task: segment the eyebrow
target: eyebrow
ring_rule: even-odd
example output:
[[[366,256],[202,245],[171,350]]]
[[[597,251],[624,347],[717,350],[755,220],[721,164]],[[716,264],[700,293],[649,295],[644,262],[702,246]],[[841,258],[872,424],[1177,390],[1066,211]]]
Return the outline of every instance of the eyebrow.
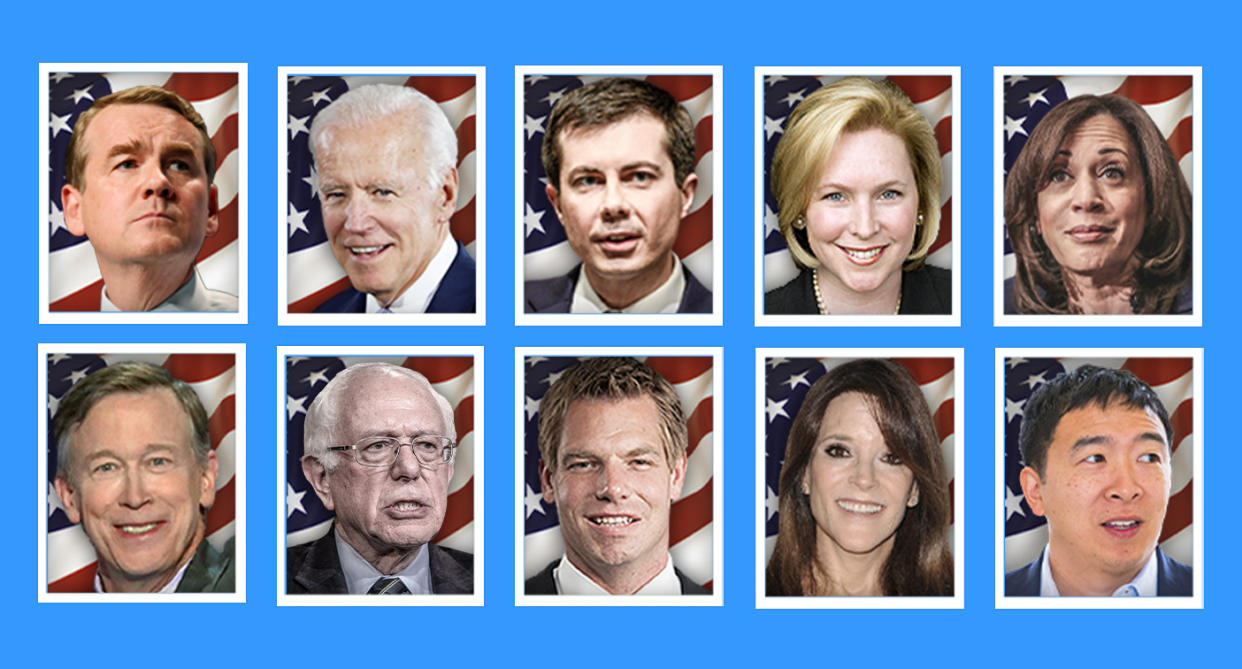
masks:
[[[104,458],[110,458],[120,460],[126,459],[111,449],[106,448],[91,452],[85,455],[84,459],[88,461]],[[147,444],[141,454],[144,455],[154,452],[161,451],[175,451],[178,445],[155,442]]]
[[[1106,147],[1101,149],[1097,153],[1097,155],[1105,155],[1111,153],[1119,153],[1125,156],[1129,157],[1129,155],[1123,148],[1117,147]],[[1069,157],[1073,155],[1071,151],[1064,149],[1059,149],[1055,155]]]
[[[1115,439],[1109,436],[1103,435],[1093,435],[1080,438],[1072,445],[1070,450],[1071,454],[1089,447],[1103,445],[1115,445]],[[1138,435],[1135,441],[1154,441],[1167,448],[1169,447],[1163,436],[1158,433],[1152,432],[1145,432]]]

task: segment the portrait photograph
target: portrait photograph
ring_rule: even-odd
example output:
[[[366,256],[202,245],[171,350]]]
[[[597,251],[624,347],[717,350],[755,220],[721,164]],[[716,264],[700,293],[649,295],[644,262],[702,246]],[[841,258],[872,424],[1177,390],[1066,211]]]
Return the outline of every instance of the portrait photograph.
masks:
[[[40,191],[47,200],[41,219],[45,232],[40,235],[40,323],[246,323],[246,65],[242,63],[146,64],[81,64],[39,63],[40,118],[39,131]]]
[[[38,589],[40,602],[245,602],[245,352],[242,344],[39,344],[39,393],[44,408],[39,419],[39,474],[46,487],[38,499],[40,532]]]
[[[996,507],[996,608],[1203,608],[1203,411],[1203,349],[997,349],[996,360],[997,397],[996,480],[1002,496]]]
[[[963,608],[963,436],[963,349],[757,349],[755,607],[765,609]]]
[[[483,347],[277,347],[280,421],[278,469],[284,504],[277,530],[277,605],[483,605],[483,490],[482,411]],[[377,597],[372,595],[414,595],[410,597]]]
[[[516,432],[524,441],[516,452],[515,596],[517,605],[576,606],[718,606],[722,604],[722,463],[719,438],[722,417],[721,348],[598,349],[516,349]]]
[[[482,67],[400,68],[389,67],[279,68],[278,114],[283,128],[278,147],[279,193],[287,235],[282,235],[278,282],[281,298],[280,324],[409,325],[484,325],[484,72]]]
[[[755,68],[755,201],[758,238],[755,249],[755,323],[759,326],[955,326],[960,324],[960,248],[955,242],[960,225],[960,67],[866,68],[759,67]]]
[[[1201,296],[1202,196],[1202,70],[1198,67],[1145,68],[995,68],[994,81],[995,129],[994,215],[997,220],[994,311],[996,325],[1119,325],[1196,326],[1202,324]]]
[[[721,273],[722,198],[716,186],[722,172],[722,67],[650,67],[640,71],[595,67],[517,67],[515,71],[515,210],[515,310],[517,324],[721,325]]]

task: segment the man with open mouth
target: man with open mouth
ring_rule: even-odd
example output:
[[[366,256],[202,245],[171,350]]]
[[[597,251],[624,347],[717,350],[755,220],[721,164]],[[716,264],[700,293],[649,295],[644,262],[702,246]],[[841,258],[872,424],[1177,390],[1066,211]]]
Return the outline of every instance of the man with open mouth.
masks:
[[[451,404],[421,375],[406,368],[384,363],[363,363],[348,367],[331,379],[306,411],[302,470],[326,509],[336,514],[331,528],[317,540],[287,548],[287,594],[471,594],[474,588],[472,554],[431,544],[444,520],[457,447]]]
[[[1047,518],[1048,542],[1039,559],[1006,575],[1006,596],[1192,596],[1193,570],[1166,555],[1158,545],[1170,496],[1173,433],[1168,413],[1153,389],[1128,371],[1083,365],[1045,384],[1032,395],[1024,409],[1018,444],[1026,466],[1020,473],[1021,487],[1032,513]]]

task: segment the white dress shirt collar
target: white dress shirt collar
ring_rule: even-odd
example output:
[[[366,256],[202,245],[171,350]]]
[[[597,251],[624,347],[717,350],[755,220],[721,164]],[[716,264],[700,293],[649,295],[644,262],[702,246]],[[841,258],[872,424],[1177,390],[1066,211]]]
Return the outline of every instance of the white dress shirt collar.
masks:
[[[1116,589],[1111,596],[1115,597],[1124,596],[1156,596],[1158,589],[1158,571],[1156,551],[1153,550],[1148,560],[1132,580]],[[1059,597],[1060,593],[1053,579],[1050,567],[1049,550],[1047,544],[1041,556],[1041,579],[1040,596],[1047,597]]]
[[[188,280],[168,298],[149,311],[178,312],[207,312],[238,311],[237,297],[223,291],[209,289],[203,282],[197,267],[194,267]],[[118,312],[123,311],[109,300],[107,293],[107,286],[104,285],[101,295],[100,312]]]
[[[558,594],[567,595],[610,595],[610,593],[579,570],[563,555],[553,574]],[[676,574],[670,554],[664,568],[650,581],[636,592],[635,595],[678,595],[682,594],[680,581]]]
[[[433,258],[421,274],[408,289],[394,299],[387,307],[387,312],[396,313],[425,313],[428,307],[457,254],[456,242],[451,235],[448,234]],[[379,313],[384,307],[372,294],[366,294],[366,313]]]
[[[664,283],[654,291],[626,307],[618,310],[608,306],[592,287],[585,273],[585,265],[580,266],[578,278],[572,298],[570,313],[618,313],[635,314],[676,313],[686,286],[686,282],[681,263],[674,253],[673,257],[674,265],[672,273]]]

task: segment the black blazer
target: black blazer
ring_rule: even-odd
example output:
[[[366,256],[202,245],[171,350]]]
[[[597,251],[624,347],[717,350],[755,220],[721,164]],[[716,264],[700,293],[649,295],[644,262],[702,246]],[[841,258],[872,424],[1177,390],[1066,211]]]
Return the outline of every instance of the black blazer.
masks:
[[[348,594],[347,588],[335,542],[334,528],[317,541],[288,548],[286,565],[287,585],[286,594]],[[429,556],[433,594],[473,594],[473,554],[430,544],[425,544],[430,551]]]
[[[918,269],[905,273],[902,282],[902,294],[899,315],[949,315],[952,308],[952,275],[950,271],[936,267],[925,265]],[[814,291],[814,271],[809,269],[803,269],[798,276],[788,283],[765,294],[764,313],[770,315],[820,314]]]
[[[1157,562],[1157,596],[1193,596],[1193,569],[1167,556],[1157,546],[1156,550]],[[1040,557],[1028,565],[1007,573],[1005,579],[1005,596],[1039,596],[1041,590],[1042,552]]]
[[[553,571],[560,561],[559,559],[548,564],[545,568],[525,582],[525,594],[530,595],[558,595]],[[681,591],[683,595],[692,595],[711,594],[708,590],[692,580],[674,566],[675,573],[681,585]]]
[[[205,538],[200,543],[177,587],[175,592],[188,593],[215,592],[235,592],[235,538],[230,538],[222,551],[216,551]]]
[[[525,313],[569,313],[572,305],[572,299],[578,278],[581,265],[577,265],[566,275],[538,281],[529,281],[525,283]],[[676,313],[711,313],[713,308],[712,301],[712,293],[696,279],[683,264],[682,269],[686,284]]]
[[[447,272],[441,281],[428,306],[426,313],[475,313],[476,265],[461,243],[457,241],[457,253]],[[329,299],[314,310],[315,313],[365,313],[366,295],[351,287]]]

